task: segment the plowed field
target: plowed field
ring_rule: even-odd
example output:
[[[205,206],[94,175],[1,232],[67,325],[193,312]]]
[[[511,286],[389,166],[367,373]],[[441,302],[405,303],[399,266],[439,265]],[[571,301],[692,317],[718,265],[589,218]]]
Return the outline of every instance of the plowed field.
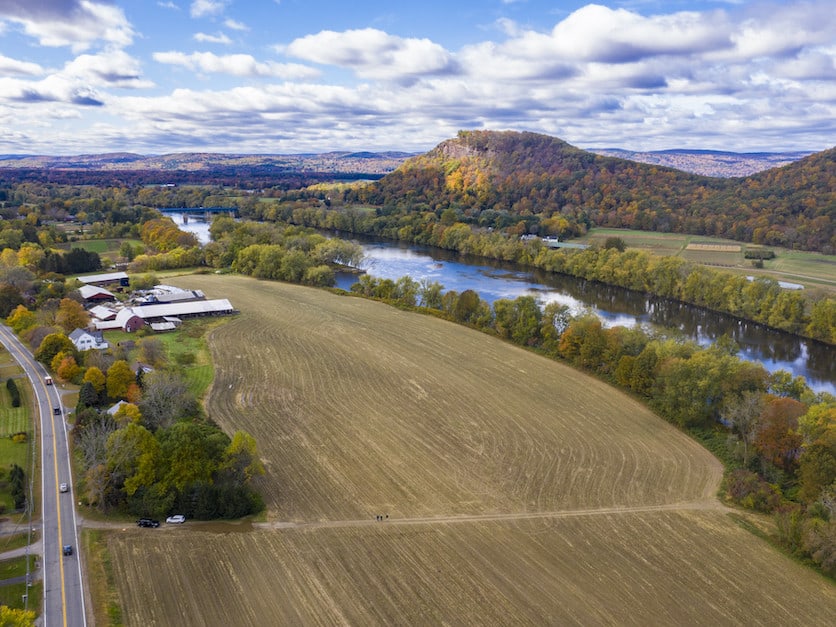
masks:
[[[734,525],[713,499],[722,472],[719,463],[699,446],[628,397],[569,368],[459,326],[375,303],[305,288],[234,277],[196,276],[178,280],[181,285],[231,300],[242,315],[213,331],[210,343],[217,369],[207,406],[210,415],[229,432],[243,428],[255,436],[268,472],[262,483],[268,504],[268,522],[234,533],[226,526],[191,523],[172,529],[111,532],[108,539],[126,624],[251,625],[366,624],[772,623],[825,624],[836,610],[833,587]]]

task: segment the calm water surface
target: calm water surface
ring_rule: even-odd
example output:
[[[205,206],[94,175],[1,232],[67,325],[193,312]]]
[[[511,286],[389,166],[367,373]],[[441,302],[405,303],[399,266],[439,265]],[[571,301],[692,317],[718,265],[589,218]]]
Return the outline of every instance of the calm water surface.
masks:
[[[461,292],[471,288],[490,304],[499,299],[513,299],[523,295],[532,295],[542,304],[557,302],[566,306],[575,314],[589,312],[599,317],[605,326],[640,327],[682,336],[707,346],[723,335],[729,335],[740,347],[739,357],[761,363],[769,371],[785,370],[796,376],[804,376],[813,391],[836,394],[836,352],[832,347],[768,329],[764,327],[683,304],[655,298],[631,291],[563,276],[478,260],[467,260],[447,251],[384,241],[355,240],[363,249],[365,257],[361,267],[372,276],[396,280],[407,275],[418,281],[425,279],[439,282],[446,290]],[[188,224],[182,224],[182,216],[170,213],[180,227],[196,234],[202,243],[210,241],[208,224],[190,216]],[[338,274],[337,286],[348,290],[358,277],[352,274]]]
[[[438,281],[447,290],[463,291],[471,288],[490,304],[499,299],[512,299],[524,295],[532,295],[543,305],[554,301],[565,305],[575,314],[589,312],[599,317],[605,326],[641,327],[686,337],[706,347],[723,335],[729,335],[740,347],[739,356],[745,360],[761,362],[768,371],[786,370],[794,375],[803,375],[812,389],[836,394],[836,352],[832,347],[768,329],[762,326],[687,305],[589,281],[538,271],[487,262],[483,259],[467,260],[447,251],[403,245],[386,241],[357,241],[363,248],[365,259],[361,265],[372,277],[395,279],[408,275],[416,280]],[[355,275],[346,274],[338,277],[338,286],[347,290],[357,280]]]

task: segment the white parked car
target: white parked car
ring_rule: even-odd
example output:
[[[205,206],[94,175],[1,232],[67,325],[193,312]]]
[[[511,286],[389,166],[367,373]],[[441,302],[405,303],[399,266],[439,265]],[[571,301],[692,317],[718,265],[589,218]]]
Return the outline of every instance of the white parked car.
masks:
[[[173,515],[166,518],[166,523],[177,524],[181,524],[185,522],[185,515]]]
[[[61,493],[65,493],[69,491],[69,488],[67,483],[61,483],[59,486],[59,490]]]

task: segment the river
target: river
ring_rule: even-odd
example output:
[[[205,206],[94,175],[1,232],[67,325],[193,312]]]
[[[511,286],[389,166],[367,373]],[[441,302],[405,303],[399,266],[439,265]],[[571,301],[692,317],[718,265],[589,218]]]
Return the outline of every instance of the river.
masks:
[[[502,298],[513,299],[522,295],[533,295],[541,304],[560,302],[576,314],[587,311],[599,317],[605,326],[641,326],[649,330],[682,336],[707,347],[723,334],[731,337],[740,347],[739,356],[743,359],[759,362],[769,371],[785,370],[795,376],[803,376],[813,391],[836,395],[836,355],[833,347],[769,329],[765,327],[687,305],[593,282],[490,262],[483,259],[465,259],[447,251],[385,241],[355,240],[362,246],[365,258],[360,267],[372,276],[394,280],[407,275],[418,281],[424,279],[439,282],[446,290],[473,290],[490,303]],[[183,225],[182,216],[168,212],[183,230],[194,232],[204,244],[209,241],[208,224],[192,217]],[[347,290],[356,280],[356,274],[338,274],[337,286]]]

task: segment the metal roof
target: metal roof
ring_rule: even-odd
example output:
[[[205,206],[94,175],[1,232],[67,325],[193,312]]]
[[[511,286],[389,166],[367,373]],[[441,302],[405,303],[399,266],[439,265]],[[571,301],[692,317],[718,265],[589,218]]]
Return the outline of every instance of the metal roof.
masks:
[[[133,307],[132,312],[136,315],[144,319],[173,316],[180,316],[195,315],[203,313],[229,313],[233,311],[233,307],[228,299],[215,299],[213,300],[195,301],[141,306]]]
[[[113,273],[109,273],[93,275],[81,276],[76,278],[83,283],[88,283],[115,282],[129,278],[126,272],[115,272]]]
[[[98,295],[106,295],[107,297],[115,299],[114,294],[107,290],[103,288],[90,285],[84,285],[78,288],[78,290],[81,295],[83,299],[88,299]]]

